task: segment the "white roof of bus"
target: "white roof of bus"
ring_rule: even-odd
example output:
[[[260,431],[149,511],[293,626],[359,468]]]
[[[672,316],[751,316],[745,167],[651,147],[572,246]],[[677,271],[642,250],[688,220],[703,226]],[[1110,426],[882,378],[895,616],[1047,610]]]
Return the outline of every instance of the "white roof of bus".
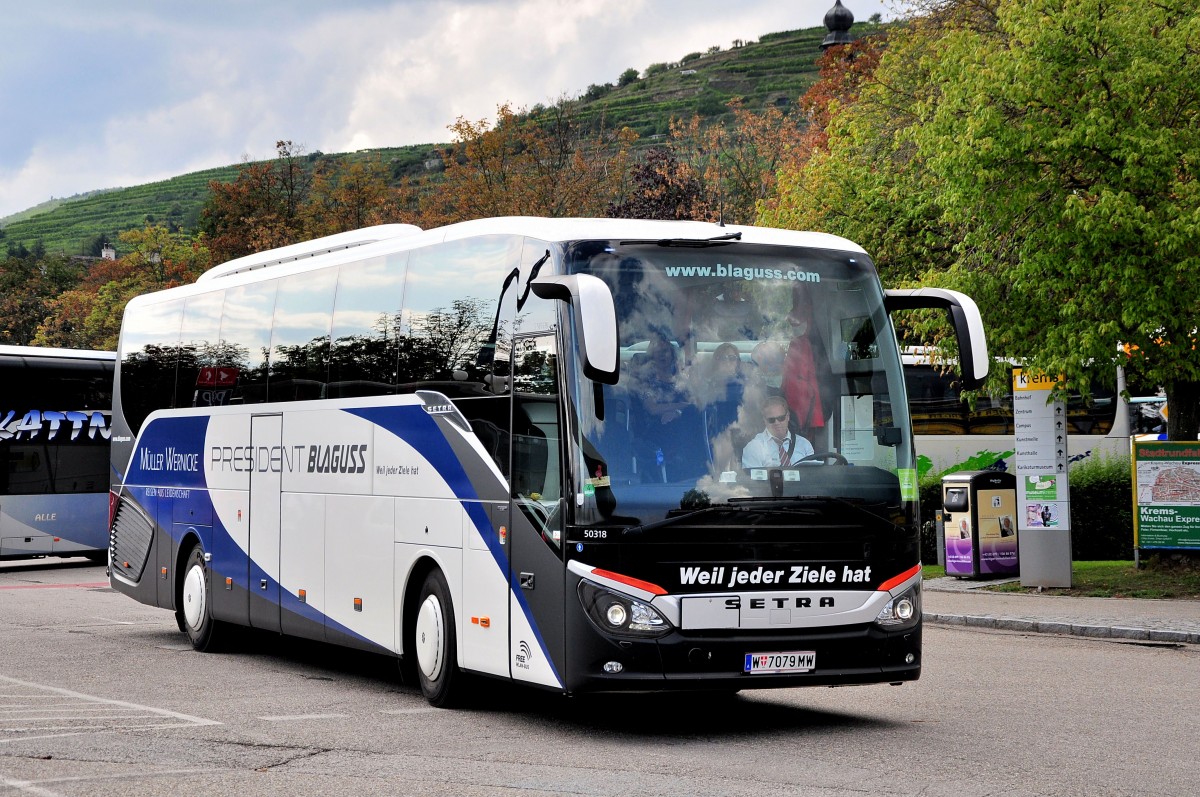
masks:
[[[69,358],[107,360],[115,359],[115,352],[105,351],[69,349],[63,348],[22,346],[0,345],[0,356],[44,357],[49,358]]]
[[[284,276],[314,268],[339,264],[474,236],[500,234],[525,236],[546,241],[617,240],[706,239],[741,232],[741,242],[816,248],[866,255],[865,250],[849,240],[830,234],[693,221],[666,221],[589,218],[496,217],[463,222],[423,231],[412,225],[379,225],[258,253],[218,265],[199,277],[196,283],[133,298],[131,305],[157,301],[168,296],[191,295],[221,286],[208,283],[218,281],[223,285],[243,284],[268,277]]]

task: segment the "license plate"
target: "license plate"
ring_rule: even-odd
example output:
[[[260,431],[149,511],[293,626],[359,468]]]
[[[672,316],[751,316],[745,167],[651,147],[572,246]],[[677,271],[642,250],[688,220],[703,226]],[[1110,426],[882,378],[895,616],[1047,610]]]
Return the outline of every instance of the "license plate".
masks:
[[[744,672],[751,674],[773,674],[807,672],[815,669],[815,651],[793,651],[791,652],[773,652],[749,653],[745,654]]]

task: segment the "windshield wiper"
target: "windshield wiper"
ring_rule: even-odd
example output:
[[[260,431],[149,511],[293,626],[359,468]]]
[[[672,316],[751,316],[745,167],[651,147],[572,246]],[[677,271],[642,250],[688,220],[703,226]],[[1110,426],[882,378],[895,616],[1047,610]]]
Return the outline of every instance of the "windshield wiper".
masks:
[[[740,505],[731,503],[709,506],[689,511],[673,510],[679,513],[658,521],[629,527],[621,531],[623,535],[639,534],[676,524],[685,520],[691,520],[705,515],[722,513],[785,514],[798,514],[813,516],[818,514],[817,510],[791,505],[786,501],[773,501],[769,506],[761,503]]]
[[[633,240],[621,241],[621,246],[632,245],[643,245],[648,244],[666,247],[678,247],[699,248],[726,245],[732,242],[741,240],[743,234],[740,231],[705,239],[692,239],[680,238]]]

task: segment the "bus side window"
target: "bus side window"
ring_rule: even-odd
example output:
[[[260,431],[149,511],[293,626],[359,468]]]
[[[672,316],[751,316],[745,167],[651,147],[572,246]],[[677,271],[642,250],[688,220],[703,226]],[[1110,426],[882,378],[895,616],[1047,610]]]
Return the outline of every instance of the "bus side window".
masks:
[[[331,337],[328,397],[333,398],[393,394],[397,388],[397,367],[402,341],[401,318],[402,295],[408,258],[408,252],[400,252],[362,262],[347,264],[340,268],[335,299]]]
[[[547,544],[557,549],[561,542],[561,515],[558,511],[562,498],[558,393],[558,359],[554,333],[518,339],[514,348],[513,466],[512,487],[514,502],[538,530]]]
[[[220,339],[221,353],[219,367],[225,368],[234,382],[230,397],[231,404],[255,404],[267,401],[267,354],[270,344],[270,326],[263,323],[263,319],[273,318],[278,279],[261,283],[253,283],[228,289],[228,298],[222,314]]]
[[[229,403],[229,395],[232,391],[232,373],[222,370],[221,348],[219,344],[221,315],[224,298],[223,290],[188,297],[183,313],[182,327],[180,335],[179,362],[176,390],[176,407],[222,406]]]
[[[505,279],[520,261],[522,239],[515,236],[489,235],[470,239],[450,241],[412,252],[405,284],[404,305],[400,326],[404,334],[399,366],[401,390],[435,389],[453,399],[494,395],[490,386],[493,335],[508,337],[513,333],[511,320],[496,317]]]
[[[319,399],[325,396],[328,377],[328,361],[334,292],[337,278],[337,269],[323,269],[319,271],[294,275],[280,281],[272,326],[269,361],[268,398],[271,402]]]
[[[176,368],[179,351],[179,331],[185,305],[181,299],[145,307],[123,328],[120,373],[121,410],[130,429],[136,433],[148,414],[155,409],[173,407],[178,399],[175,392]]]

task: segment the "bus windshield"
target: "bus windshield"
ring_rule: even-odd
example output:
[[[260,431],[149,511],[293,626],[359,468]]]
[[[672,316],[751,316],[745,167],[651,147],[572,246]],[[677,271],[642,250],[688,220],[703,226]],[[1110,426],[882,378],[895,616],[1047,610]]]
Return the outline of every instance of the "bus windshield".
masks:
[[[874,266],[862,253],[742,243],[729,240],[667,242],[588,241],[567,247],[566,270],[597,276],[613,290],[618,321],[621,363],[618,383],[595,388],[580,377],[574,392],[579,423],[577,523],[628,527],[655,523],[708,507],[826,499],[852,502],[882,517],[904,521],[915,498],[915,471],[901,366]]]

